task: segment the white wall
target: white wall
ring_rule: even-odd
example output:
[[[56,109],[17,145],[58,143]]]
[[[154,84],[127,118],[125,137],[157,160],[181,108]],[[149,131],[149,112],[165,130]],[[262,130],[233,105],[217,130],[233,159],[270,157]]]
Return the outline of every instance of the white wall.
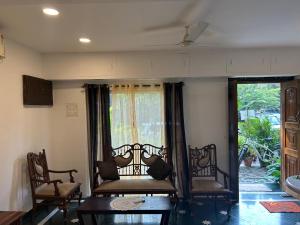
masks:
[[[139,79],[155,79],[172,78],[195,77],[218,77],[239,76],[296,74],[300,74],[300,48],[271,48],[237,49],[200,49],[191,51],[186,50],[176,51],[159,51],[137,52],[103,53],[87,53],[43,54],[43,69],[44,73],[49,79],[58,80],[87,79],[126,79],[130,78]]]
[[[193,147],[201,147],[212,143],[216,144],[217,150],[217,158],[219,167],[227,172],[229,167],[228,162],[229,158],[228,153],[228,127],[227,82],[227,78],[199,78],[197,79],[184,79],[184,89],[183,87],[185,122],[187,144]]]
[[[22,96],[22,75],[24,74],[41,76],[42,68],[41,55],[27,48],[6,39],[6,58],[0,64],[0,101],[1,105],[0,112],[0,150],[1,154],[0,167],[0,210],[28,210],[31,206],[31,195],[27,170],[26,153],[32,151],[36,152],[44,148],[49,149],[49,108],[35,107],[24,107]]]
[[[51,157],[49,160],[53,168],[58,169],[78,169],[78,174],[76,174],[76,182],[81,182],[82,184],[81,188],[85,196],[89,194],[88,163],[87,136],[86,106],[84,89],[81,88],[82,84],[81,82],[55,82],[53,90],[54,98],[54,105],[51,111]],[[73,116],[67,115],[67,105],[77,106],[77,115]]]

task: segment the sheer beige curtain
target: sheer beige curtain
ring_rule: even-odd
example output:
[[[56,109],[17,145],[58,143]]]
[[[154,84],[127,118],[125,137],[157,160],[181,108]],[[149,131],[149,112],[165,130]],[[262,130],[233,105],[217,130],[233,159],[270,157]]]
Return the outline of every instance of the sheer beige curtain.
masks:
[[[145,144],[145,143],[157,146],[161,146],[165,144],[164,127],[164,104],[163,89],[162,85],[113,85],[111,88],[111,128],[112,146],[117,147],[126,144],[140,143]]]

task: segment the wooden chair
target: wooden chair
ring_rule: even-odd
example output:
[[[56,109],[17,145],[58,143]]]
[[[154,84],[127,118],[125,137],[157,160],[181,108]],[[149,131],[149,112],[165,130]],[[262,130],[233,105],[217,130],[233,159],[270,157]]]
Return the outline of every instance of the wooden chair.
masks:
[[[67,206],[71,199],[78,199],[78,203],[80,204],[82,194],[80,190],[80,183],[75,183],[73,175],[73,172],[77,173],[76,169],[60,171],[52,170],[48,169],[47,161],[45,151],[44,149],[43,151],[37,154],[32,152],[27,154],[27,160],[31,186],[33,207],[33,214],[39,205],[54,205],[58,207],[63,210],[65,222],[66,222],[67,210]],[[58,173],[60,174],[65,173],[69,173],[70,178],[69,182],[64,182],[60,179],[50,180],[50,173]],[[39,203],[36,201],[41,201]]]
[[[216,208],[216,199],[221,198],[228,203],[227,211],[228,219],[229,217],[232,204],[231,199],[232,192],[228,189],[229,179],[229,175],[218,168],[217,164],[216,149],[215,144],[211,144],[200,148],[191,148],[189,145],[189,157],[190,191],[191,197],[199,197],[214,198],[215,202],[215,210]],[[221,174],[223,179],[223,183],[220,183],[218,179],[218,174]]]

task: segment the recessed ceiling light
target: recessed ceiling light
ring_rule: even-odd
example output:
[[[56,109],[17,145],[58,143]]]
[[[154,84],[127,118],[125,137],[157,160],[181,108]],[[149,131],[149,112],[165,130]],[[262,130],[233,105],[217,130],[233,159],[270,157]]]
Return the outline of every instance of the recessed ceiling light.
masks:
[[[88,38],[84,37],[83,38],[79,38],[79,40],[81,43],[85,43],[86,44],[91,42],[92,41]]]
[[[44,14],[52,16],[55,16],[59,15],[59,11],[53,8],[44,8],[43,11]]]

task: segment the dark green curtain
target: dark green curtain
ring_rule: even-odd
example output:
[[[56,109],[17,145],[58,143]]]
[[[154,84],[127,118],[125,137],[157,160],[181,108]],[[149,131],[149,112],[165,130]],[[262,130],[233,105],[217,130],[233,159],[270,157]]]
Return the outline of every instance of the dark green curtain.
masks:
[[[189,196],[189,180],[188,161],[186,145],[185,130],[184,122],[183,103],[183,95],[182,91],[183,83],[182,82],[178,83],[164,83],[165,107],[166,133],[166,141],[168,149],[168,159],[172,161],[170,163],[173,167],[176,174],[174,178],[174,182],[178,192],[179,197],[187,199]]]
[[[110,93],[109,86],[107,85],[100,85],[100,97],[101,123],[101,129],[102,149],[103,161],[108,161],[112,159],[111,144],[111,138],[110,119]]]
[[[94,179],[96,171],[96,164],[97,160],[109,160],[111,156],[110,146],[111,146],[110,118],[109,110],[110,104],[109,89],[109,85],[86,84],[85,87],[86,94],[87,114],[88,140],[89,169],[90,177],[90,186],[92,190],[94,186]]]

